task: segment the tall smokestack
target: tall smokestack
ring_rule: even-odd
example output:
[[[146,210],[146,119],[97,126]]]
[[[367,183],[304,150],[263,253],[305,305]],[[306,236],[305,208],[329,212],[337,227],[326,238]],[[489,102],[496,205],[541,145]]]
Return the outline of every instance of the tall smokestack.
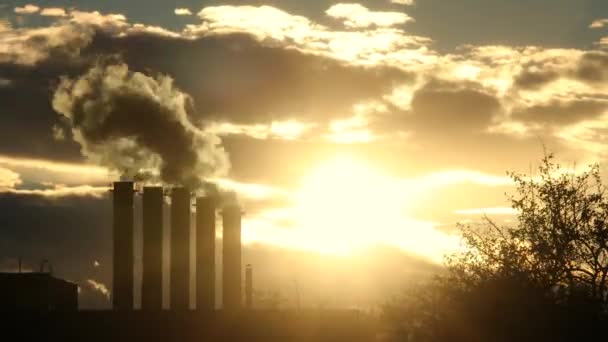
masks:
[[[163,187],[145,187],[143,197],[143,263],[142,286],[142,299],[141,306],[142,310],[162,310],[162,273],[163,239]]]
[[[197,205],[196,224],[197,228],[196,263],[196,279],[197,277],[196,304],[197,310],[206,311],[211,311],[215,310],[215,251],[216,229],[216,201],[211,197],[203,197],[197,199]]]
[[[171,279],[170,283],[171,287],[171,306],[172,310],[188,310],[189,306],[190,258],[190,191],[186,188],[174,188],[171,195]]]
[[[113,305],[113,309],[118,310],[125,311],[133,309],[133,213],[133,182],[114,182],[113,199]]]
[[[239,207],[235,205],[231,205],[224,208],[222,212],[223,220],[223,308],[228,311],[232,311],[240,309],[242,305],[241,284],[241,219],[242,213]]]
[[[246,265],[245,280],[245,303],[247,309],[252,309],[253,305],[253,269],[251,264]]]

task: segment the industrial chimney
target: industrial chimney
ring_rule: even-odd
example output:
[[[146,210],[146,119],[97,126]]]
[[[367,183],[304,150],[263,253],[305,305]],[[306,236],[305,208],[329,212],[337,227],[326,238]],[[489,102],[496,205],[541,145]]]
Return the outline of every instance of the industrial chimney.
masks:
[[[215,251],[216,229],[216,202],[214,198],[210,197],[197,198],[196,221],[196,235],[197,239],[196,250],[196,304],[197,310],[208,312],[215,310]]]
[[[186,188],[178,187],[173,189],[171,196],[171,276],[170,280],[171,290],[171,310],[189,310],[189,294],[190,290],[189,286],[190,278],[190,208],[191,196],[190,191]]]
[[[143,263],[142,286],[142,297],[141,306],[142,310],[149,310],[151,311],[162,310],[162,278],[163,242],[163,187],[145,187],[143,194]]]
[[[125,311],[133,309],[133,234],[133,182],[115,182],[113,188],[113,285],[113,308],[116,310]]]
[[[242,305],[241,282],[241,219],[242,213],[240,208],[235,205],[225,206],[222,212],[223,220],[223,309],[229,311],[234,311],[240,309]]]

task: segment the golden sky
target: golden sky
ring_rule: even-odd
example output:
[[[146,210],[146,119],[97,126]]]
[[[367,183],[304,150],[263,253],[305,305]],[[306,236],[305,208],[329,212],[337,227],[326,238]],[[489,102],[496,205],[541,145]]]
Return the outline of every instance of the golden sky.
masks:
[[[440,263],[444,254],[458,249],[456,223],[475,223],[484,213],[502,224],[517,224],[505,193],[515,191],[506,171],[530,172],[546,150],[557,153],[558,159],[573,172],[605,159],[608,145],[604,137],[608,121],[608,9],[603,2],[540,1],[524,6],[468,0],[457,6],[434,0],[402,1],[377,0],[355,3],[276,1],[271,4],[213,1],[204,7],[185,0],[175,8],[153,1],[144,6],[111,1],[98,6],[85,0],[69,6],[59,1],[55,7],[26,2],[0,6],[0,200],[7,209],[0,211],[17,229],[3,238],[4,245],[30,246],[33,239],[22,237],[33,227],[18,223],[36,211],[22,208],[61,208],[67,214],[77,210],[75,203],[92,202],[91,212],[101,218],[91,229],[99,235],[104,228],[111,182],[120,178],[145,177],[149,183],[166,184],[213,182],[226,191],[235,191],[244,210],[243,239],[247,245],[266,245],[334,257],[351,256],[379,245],[394,248],[433,263]],[[62,237],[60,220],[41,218]],[[106,252],[95,244],[90,259]]]

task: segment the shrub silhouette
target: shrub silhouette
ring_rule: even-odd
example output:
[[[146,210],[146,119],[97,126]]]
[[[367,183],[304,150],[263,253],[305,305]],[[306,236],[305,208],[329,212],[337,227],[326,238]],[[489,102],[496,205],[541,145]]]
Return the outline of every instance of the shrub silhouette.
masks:
[[[463,243],[463,250],[447,257],[445,273],[406,292],[402,298],[384,307],[384,317],[389,326],[392,339],[404,341],[578,341],[602,335],[601,328],[607,324],[608,294],[608,201],[598,165],[593,165],[583,172],[571,172],[555,162],[554,156],[549,154],[543,158],[535,176],[509,173],[517,186],[516,194],[509,197],[512,207],[518,211],[518,225],[513,227],[501,227],[486,216],[479,225],[459,226]]]

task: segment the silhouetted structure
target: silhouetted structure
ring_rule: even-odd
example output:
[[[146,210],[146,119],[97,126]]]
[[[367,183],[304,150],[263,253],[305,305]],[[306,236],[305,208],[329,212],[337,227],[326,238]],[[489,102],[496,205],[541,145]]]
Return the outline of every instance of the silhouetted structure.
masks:
[[[78,308],[78,286],[73,283],[53,277],[50,273],[0,273],[0,311],[76,311]]]
[[[245,305],[247,309],[252,309],[253,305],[252,299],[253,291],[253,271],[252,266],[253,265],[250,264],[246,265],[245,280]]]
[[[190,257],[190,204],[191,196],[190,192],[187,188],[177,187],[172,190],[171,197],[171,276],[170,284],[171,288],[171,310],[185,310],[189,309]]]
[[[163,188],[159,187],[145,187],[143,197],[143,252],[142,295],[141,306],[142,310],[162,310],[162,267],[163,245]]]
[[[207,311],[207,312],[215,310],[215,251],[216,229],[216,203],[214,198],[210,197],[197,198],[196,229],[197,229],[196,262],[196,281],[197,285],[196,296],[196,304],[197,310]]]
[[[114,182],[113,199],[113,306],[115,310],[132,310],[133,306],[133,210],[133,182]]]
[[[242,213],[240,208],[235,205],[225,206],[222,212],[223,220],[223,309],[229,311],[234,311],[240,309],[242,305],[241,282],[241,219]]]
[[[144,187],[142,204],[143,208],[142,233],[143,246],[142,259],[141,309],[145,311],[160,311],[163,306],[163,227],[164,189],[160,187]],[[115,182],[114,187],[114,306],[116,310],[133,310],[133,195],[134,191],[133,182]],[[191,195],[189,188],[177,187],[171,191],[171,211],[170,298],[172,310],[189,310],[190,304]],[[215,310],[215,281],[216,268],[215,263],[216,217],[217,203],[215,197],[202,197],[197,199],[196,220],[196,306],[199,311],[210,313]],[[242,307],[241,231],[241,209],[235,205],[228,205],[222,210],[223,228],[223,308],[229,311],[236,311]],[[247,291],[248,295],[247,306],[251,308],[251,270],[248,270]]]

